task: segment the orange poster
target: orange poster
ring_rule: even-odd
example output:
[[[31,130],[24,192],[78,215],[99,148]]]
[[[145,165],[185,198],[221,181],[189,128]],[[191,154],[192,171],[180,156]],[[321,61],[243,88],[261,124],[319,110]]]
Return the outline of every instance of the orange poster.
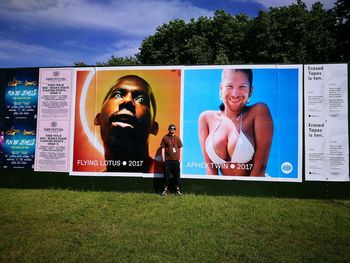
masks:
[[[180,132],[181,68],[172,67],[120,68],[79,68],[75,70],[75,79],[76,89],[73,98],[75,106],[72,118],[74,120],[72,141],[73,147],[70,173],[74,175],[131,176],[140,176],[146,174],[162,173],[162,166],[160,150],[159,146],[162,138],[167,132],[168,125],[172,123],[178,127]]]

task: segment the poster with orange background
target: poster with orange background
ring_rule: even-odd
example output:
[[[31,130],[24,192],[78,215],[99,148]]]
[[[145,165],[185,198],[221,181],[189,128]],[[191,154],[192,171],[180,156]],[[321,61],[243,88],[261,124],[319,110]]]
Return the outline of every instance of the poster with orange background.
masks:
[[[157,161],[161,159],[159,146],[162,138],[168,131],[168,125],[173,122],[178,128],[178,134],[181,134],[180,126],[181,112],[181,67],[126,67],[102,68],[79,68],[75,69],[75,80],[76,88],[73,97],[73,104],[75,108],[72,112],[73,128],[72,142],[73,148],[71,154],[71,165],[70,174],[75,175],[129,176],[142,176],[144,173],[134,172],[130,173],[116,172],[104,172],[106,169],[103,144],[100,133],[100,127],[94,124],[94,120],[96,116],[101,110],[105,96],[108,92],[116,83],[119,78],[129,75],[135,75],[145,80],[149,85],[154,94],[156,107],[155,120],[159,124],[159,129],[157,135],[150,134],[148,141],[149,143],[149,156]],[[162,173],[159,165],[152,166],[147,173]]]

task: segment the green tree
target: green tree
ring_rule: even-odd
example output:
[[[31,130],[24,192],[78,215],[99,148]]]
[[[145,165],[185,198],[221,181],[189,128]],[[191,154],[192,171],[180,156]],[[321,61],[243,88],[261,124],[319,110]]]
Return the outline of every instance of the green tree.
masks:
[[[247,38],[249,57],[249,62],[256,63],[291,63],[322,62],[333,61],[336,48],[336,41],[334,33],[334,17],[331,13],[324,10],[322,4],[317,2],[313,5],[310,11],[307,10],[306,5],[301,1],[286,7],[270,8],[268,12],[261,11],[258,16],[253,20],[253,24],[249,31]]]
[[[335,32],[335,27],[334,27],[336,19],[333,13],[329,11],[324,10],[323,6],[320,2],[316,2],[312,7],[308,15],[307,31],[303,40],[309,55],[308,61],[304,62],[331,62],[339,60],[339,58],[336,53],[337,46],[337,42]]]
[[[182,62],[185,58],[185,48],[184,48],[187,43],[189,38],[188,34],[189,34],[188,26],[185,21],[180,19],[176,19],[169,22],[169,23],[157,28],[157,30],[155,34],[144,39],[141,45],[141,49],[137,57],[142,64],[182,64]]]
[[[246,59],[246,48],[245,41],[247,33],[251,25],[251,21],[247,15],[241,14],[234,16],[228,14],[221,10],[218,10],[213,18],[213,42],[215,43],[213,47],[215,56],[213,59],[212,63],[216,64],[220,61],[226,62],[225,61],[227,57],[227,64],[240,63],[245,63]]]
[[[96,66],[116,66],[133,65],[138,65],[140,64],[137,58],[132,56],[126,57],[115,57],[112,55],[107,61],[102,63],[98,62],[97,61]]]
[[[333,11],[336,17],[336,35],[338,46],[337,51],[341,61],[350,61],[350,1],[348,0],[337,0],[335,8],[331,11]]]
[[[293,61],[294,63],[296,57],[302,60],[306,58],[306,51],[300,40],[301,40],[301,36],[305,34],[305,26],[304,22],[307,14],[306,4],[301,3],[287,7],[275,8],[270,8],[268,12],[260,11],[257,17],[253,20],[252,25],[247,34],[246,40],[247,46],[247,56],[248,62],[257,63],[277,63],[275,62],[285,63]]]
[[[89,66],[84,62],[74,62],[74,66],[77,67],[84,67]]]
[[[193,19],[188,23],[181,20],[174,20],[157,28],[156,33],[144,39],[140,48],[140,52],[137,56],[141,64],[224,64],[247,63],[298,63],[327,62],[339,60],[340,55],[337,51],[337,40],[335,32],[336,20],[335,12],[324,10],[322,3],[316,2],[309,11],[303,1],[299,0],[296,3],[285,7],[271,8],[267,11],[260,11],[256,18],[250,18],[243,14],[233,16],[221,10],[217,10],[212,18],[204,17]],[[348,18],[342,20],[348,22]],[[337,2],[347,2],[341,0]]]
[[[245,15],[233,16],[221,10],[217,10],[213,18],[201,17],[196,20],[192,19],[188,24],[181,20],[174,20],[158,28],[155,34],[144,39],[142,43],[138,57],[142,64],[190,64],[235,63],[242,62],[243,46],[243,40],[245,36],[245,31],[249,22],[249,18]]]

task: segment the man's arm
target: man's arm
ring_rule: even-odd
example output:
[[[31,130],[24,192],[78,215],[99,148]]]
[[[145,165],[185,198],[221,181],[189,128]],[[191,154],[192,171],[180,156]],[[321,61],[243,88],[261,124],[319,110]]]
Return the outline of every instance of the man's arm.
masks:
[[[179,161],[181,161],[182,157],[182,148],[179,148]]]
[[[163,163],[165,160],[165,148],[163,147],[161,149],[162,157]]]

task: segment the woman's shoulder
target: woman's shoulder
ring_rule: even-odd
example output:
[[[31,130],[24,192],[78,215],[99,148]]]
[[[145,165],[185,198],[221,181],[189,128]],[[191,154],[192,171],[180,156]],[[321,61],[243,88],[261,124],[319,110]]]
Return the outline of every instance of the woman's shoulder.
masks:
[[[260,103],[257,103],[247,107],[249,113],[250,112],[255,112],[262,113],[266,112],[267,113],[269,112],[269,108],[267,104],[262,102],[258,102]]]
[[[203,111],[199,116],[199,120],[210,120],[214,118],[216,118],[220,116],[221,116],[221,112],[216,110],[205,110],[207,111]]]
[[[246,110],[246,114],[247,118],[249,116],[254,119],[257,117],[264,117],[262,118],[270,117],[271,115],[268,105],[264,103],[260,102],[255,104],[254,104],[247,107]]]

